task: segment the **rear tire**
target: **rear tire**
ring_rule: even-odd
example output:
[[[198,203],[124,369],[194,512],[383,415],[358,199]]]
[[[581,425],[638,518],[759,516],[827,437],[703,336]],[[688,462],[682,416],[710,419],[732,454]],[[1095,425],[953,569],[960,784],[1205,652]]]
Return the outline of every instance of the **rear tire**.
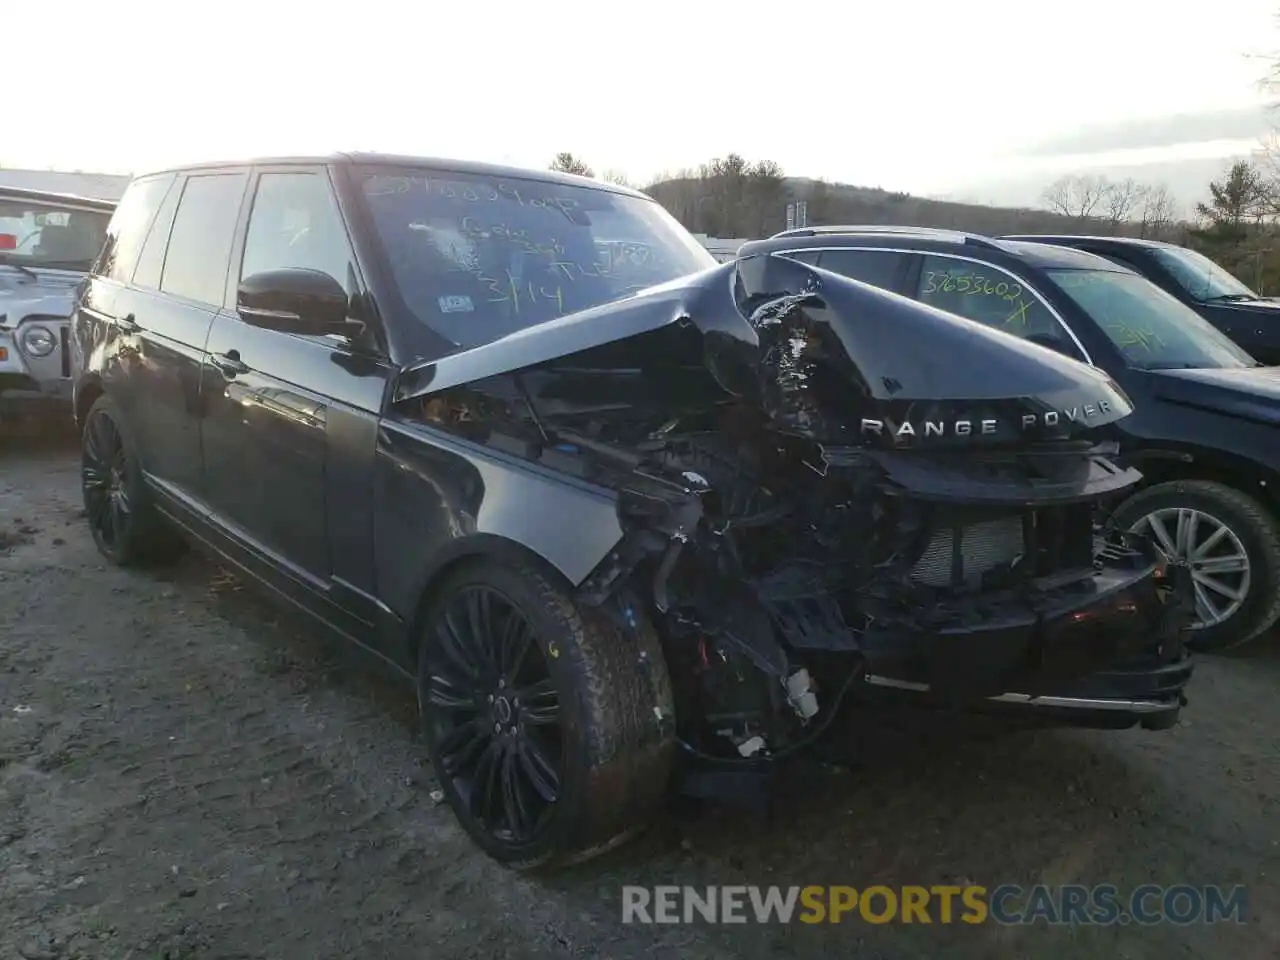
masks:
[[[155,508],[139,465],[133,437],[118,407],[105,393],[95,401],[86,417],[81,439],[82,465],[82,491],[91,534],[100,553],[113,564],[124,568],[171,562],[185,551],[187,545]]]
[[[488,559],[471,562],[447,577],[426,615],[418,660],[418,693],[424,738],[444,794],[464,830],[495,860],[524,871],[582,861],[622,842],[648,823],[666,798],[674,743],[669,730],[674,708],[665,662],[652,627],[641,620],[635,630],[621,626],[600,610],[577,606],[566,591],[532,563],[508,564]]]
[[[1148,487],[1123,502],[1112,515],[1111,524],[1125,530],[1152,531],[1155,542],[1167,554],[1172,546],[1185,562],[1189,549],[1178,541],[1178,525],[1201,546],[1200,557],[1191,549],[1192,570],[1197,579],[1196,624],[1187,634],[1187,646],[1199,652],[1224,650],[1250,641],[1273,625],[1280,616],[1280,525],[1273,514],[1255,498],[1223,483],[1201,480],[1178,480]],[[1235,556],[1243,556],[1243,562],[1233,562]]]

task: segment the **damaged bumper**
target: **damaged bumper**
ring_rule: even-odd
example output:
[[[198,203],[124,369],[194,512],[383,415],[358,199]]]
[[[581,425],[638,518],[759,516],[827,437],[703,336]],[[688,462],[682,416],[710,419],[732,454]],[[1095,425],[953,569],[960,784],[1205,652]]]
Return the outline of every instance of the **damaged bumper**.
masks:
[[[911,693],[919,702],[1008,716],[1037,724],[1121,728],[1138,724],[1156,730],[1176,724],[1195,665],[1183,642],[1191,601],[1191,585],[1179,570],[1169,574],[1148,555],[1126,551],[1124,556],[1108,555],[1091,578],[1057,590],[1048,590],[1031,602],[1005,598],[1012,607],[987,621],[962,624],[909,638],[897,637],[899,651],[870,656],[864,680],[868,687]]]

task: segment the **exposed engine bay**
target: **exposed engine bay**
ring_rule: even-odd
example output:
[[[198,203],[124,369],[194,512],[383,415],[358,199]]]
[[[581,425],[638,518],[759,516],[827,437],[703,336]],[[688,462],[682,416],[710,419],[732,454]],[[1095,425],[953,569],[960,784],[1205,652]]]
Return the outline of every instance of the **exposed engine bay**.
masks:
[[[580,602],[604,607],[629,624],[642,616],[656,628],[676,695],[678,738],[698,756],[746,761],[786,755],[811,743],[850,692],[875,679],[963,706],[1013,691],[1033,696],[1143,656],[1178,659],[1185,588],[1173,589],[1151,544],[1102,530],[1103,507],[1141,477],[1114,465],[1105,427],[1131,412],[1127,398],[1105,375],[1038,346],[782,257],[748,259],[426,366],[399,384],[400,407],[415,419],[616,497],[620,537],[577,588]]]

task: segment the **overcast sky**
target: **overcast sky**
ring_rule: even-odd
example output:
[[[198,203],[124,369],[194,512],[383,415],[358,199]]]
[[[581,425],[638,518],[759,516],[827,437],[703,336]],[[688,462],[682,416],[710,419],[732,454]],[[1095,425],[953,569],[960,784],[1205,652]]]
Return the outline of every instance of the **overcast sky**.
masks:
[[[1142,161],[1185,154],[1227,154],[1250,145],[1263,126],[1259,81],[1279,46],[1275,0],[1076,0],[1056,5],[994,0],[874,0],[776,3],[648,0],[644,3],[366,0],[350,3],[223,0],[191,5],[134,0],[9,1],[3,12],[6,134],[0,138],[0,165],[131,172],[188,159],[349,148],[482,158],[543,167],[558,150],[572,150],[600,169],[619,168],[637,181],[732,151],[779,162],[787,173],[924,193],[948,192],[1019,177],[1096,160],[1107,151],[1136,148]]]

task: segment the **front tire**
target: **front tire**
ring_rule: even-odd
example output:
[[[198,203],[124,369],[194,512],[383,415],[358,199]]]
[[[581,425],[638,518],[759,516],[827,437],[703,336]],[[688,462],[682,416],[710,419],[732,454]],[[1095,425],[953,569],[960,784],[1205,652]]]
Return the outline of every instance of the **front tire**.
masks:
[[[86,417],[81,439],[83,499],[91,533],[99,552],[116,566],[131,567],[172,561],[185,550],[185,544],[154,508],[138,462],[136,447],[119,408],[105,393],[95,401]]]
[[[529,562],[510,565],[487,559],[470,563],[447,578],[427,615],[418,658],[418,691],[424,738],[444,794],[464,830],[495,860],[522,870],[578,862],[616,845],[645,825],[665,798],[672,760],[672,738],[666,730],[674,711],[664,659],[651,626],[640,621],[635,630],[625,629],[600,610],[576,606],[567,591]]]
[[[1194,621],[1186,645],[1198,652],[1224,650],[1254,639],[1280,619],[1280,527],[1271,512],[1252,496],[1222,483],[1200,480],[1180,480],[1153,485],[1121,503],[1111,518],[1117,528],[1150,534],[1162,553],[1174,561],[1191,567],[1195,591]]]

